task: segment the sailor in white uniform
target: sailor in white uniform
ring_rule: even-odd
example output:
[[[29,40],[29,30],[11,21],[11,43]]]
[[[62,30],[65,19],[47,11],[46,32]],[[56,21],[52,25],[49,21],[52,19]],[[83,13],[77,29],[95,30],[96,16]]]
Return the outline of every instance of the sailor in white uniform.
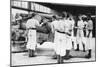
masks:
[[[74,33],[75,21],[73,18],[73,16],[71,16],[67,19],[67,23],[68,22],[71,34],[72,47],[72,49],[75,49],[76,43],[76,38],[74,37]]]
[[[51,30],[55,33],[54,36],[54,41],[55,45],[54,49],[57,55],[58,63],[63,63],[63,58],[66,54],[66,51],[68,56],[68,54],[70,49],[72,48],[70,36],[71,34],[69,30],[69,26],[65,19],[65,18],[61,20],[54,20],[56,21],[52,22],[53,30]]]
[[[35,56],[35,52],[37,43],[36,36],[36,26],[39,26],[39,22],[41,21],[41,16],[37,15],[34,16],[30,19],[27,21],[26,26],[28,32],[27,37],[28,37],[27,48],[29,51],[29,57],[34,57]]]
[[[85,49],[86,39],[85,40],[83,29],[84,31],[84,25],[85,27],[86,23],[87,22],[83,21],[82,17],[79,17],[78,24],[77,37],[77,41],[78,49],[76,50],[83,50],[85,53]]]
[[[84,57],[88,58],[91,58],[92,47],[91,38],[92,40],[92,36],[93,24],[93,20],[92,22],[91,18],[88,18],[87,24],[88,22],[87,27],[87,39],[86,50],[88,50],[88,54]]]

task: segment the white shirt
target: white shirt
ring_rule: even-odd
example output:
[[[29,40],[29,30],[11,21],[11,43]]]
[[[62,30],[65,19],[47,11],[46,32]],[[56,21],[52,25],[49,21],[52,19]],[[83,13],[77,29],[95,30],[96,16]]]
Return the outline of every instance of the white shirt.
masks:
[[[38,20],[37,20],[33,18],[31,19],[29,19],[26,24],[26,28],[37,28],[35,27],[40,25],[39,24]]]
[[[71,30],[72,28],[73,23],[71,22],[68,21],[70,20],[61,20],[57,21],[53,21],[52,24],[54,30],[57,30],[63,32],[69,32],[70,28]]]
[[[88,23],[87,28],[89,29],[93,29],[93,24],[92,20],[89,20]]]
[[[51,24],[53,31],[56,30],[63,32],[64,32],[64,22],[61,20],[58,21],[56,20],[51,23]]]
[[[79,29],[83,29],[85,24],[84,24],[83,20],[79,20],[81,21],[78,21],[78,25]]]

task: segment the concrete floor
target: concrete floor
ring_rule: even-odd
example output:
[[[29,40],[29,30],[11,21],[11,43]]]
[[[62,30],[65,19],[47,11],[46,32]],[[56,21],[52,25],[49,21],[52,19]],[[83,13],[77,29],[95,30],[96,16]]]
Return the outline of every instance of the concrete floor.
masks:
[[[52,57],[54,54],[54,52],[52,48],[51,50],[52,46],[48,45],[42,45],[43,46],[39,46],[37,49],[37,53],[35,54],[38,56],[30,58],[28,57],[28,53],[27,52],[15,53],[11,53],[12,56],[11,61],[12,66],[23,65],[29,65],[42,64],[47,64],[51,63],[49,64],[53,63],[57,63],[57,60],[56,59],[52,59]],[[91,41],[92,45],[92,57],[90,59],[82,58],[78,57],[79,56],[83,56],[87,54],[87,52],[77,51],[75,51],[71,50],[70,54],[74,56],[78,56],[75,58],[72,58],[68,60],[64,60],[64,62],[74,62],[87,61],[95,61],[95,40],[93,37]]]

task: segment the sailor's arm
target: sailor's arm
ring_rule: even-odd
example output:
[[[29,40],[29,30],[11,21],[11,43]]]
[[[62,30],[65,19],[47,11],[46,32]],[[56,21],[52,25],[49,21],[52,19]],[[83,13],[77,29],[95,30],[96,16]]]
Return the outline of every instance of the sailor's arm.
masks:
[[[54,33],[55,31],[54,25],[52,23],[50,24],[51,28],[51,32]]]

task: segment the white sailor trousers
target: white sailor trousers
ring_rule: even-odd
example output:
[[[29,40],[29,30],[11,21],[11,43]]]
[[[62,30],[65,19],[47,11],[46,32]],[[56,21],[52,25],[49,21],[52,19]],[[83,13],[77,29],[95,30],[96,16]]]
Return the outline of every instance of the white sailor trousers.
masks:
[[[86,43],[86,37],[85,39],[83,29],[78,29],[77,32],[77,42],[79,45],[80,50],[84,50],[83,49],[82,41],[85,45]]]
[[[56,32],[55,31],[55,36],[54,41],[55,45],[54,49],[57,55],[64,56],[65,56],[66,52],[66,50],[70,50],[72,48],[71,39],[70,38],[65,35],[67,34]]]
[[[86,50],[92,49],[93,46],[92,45],[93,41],[92,43],[92,31],[89,32],[88,30],[89,37],[86,38],[86,47],[85,45]],[[89,35],[89,33],[90,33],[90,34]]]
[[[27,45],[27,49],[30,49],[35,50],[37,42],[36,39],[36,30],[34,30],[30,29],[28,32],[28,40]]]

